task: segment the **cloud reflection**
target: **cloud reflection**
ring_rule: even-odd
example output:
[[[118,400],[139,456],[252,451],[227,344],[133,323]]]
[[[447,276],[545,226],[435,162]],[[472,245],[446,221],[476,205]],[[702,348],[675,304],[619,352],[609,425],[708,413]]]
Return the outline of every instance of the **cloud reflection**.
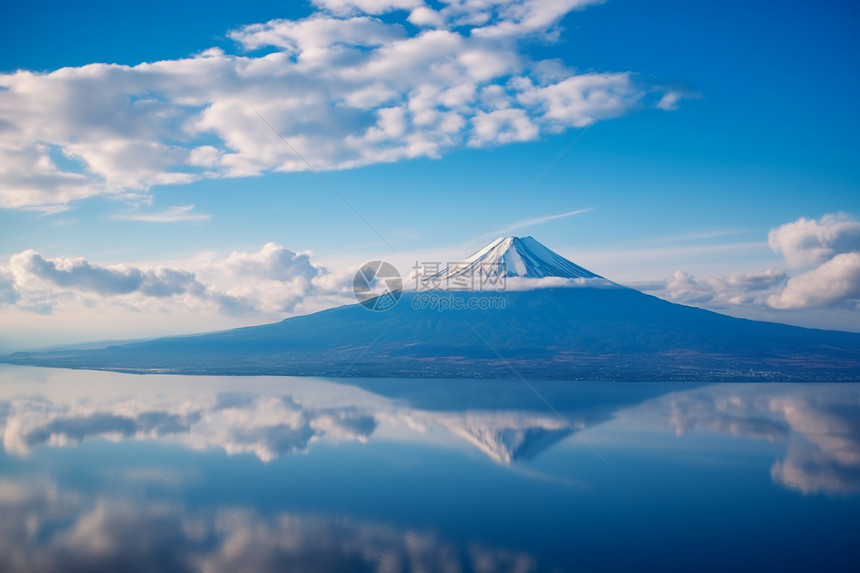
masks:
[[[307,406],[293,396],[231,392],[198,393],[194,396],[156,397],[143,396],[119,400],[100,399],[95,394],[64,400],[42,397],[14,398],[0,402],[0,429],[6,451],[23,457],[39,446],[72,447],[88,439],[125,440],[156,440],[177,442],[195,450],[221,449],[229,455],[252,454],[266,463],[284,455],[307,452],[312,443],[321,440],[336,442],[367,442],[381,424],[406,430],[413,435],[427,434],[440,429],[475,448],[497,463],[508,465],[519,459],[529,459],[587,425],[594,418],[584,413],[574,417],[571,425],[549,412],[473,410],[457,411],[433,411],[410,407],[378,396],[368,405],[315,406],[312,399]]]
[[[267,572],[272,571],[495,571],[523,573],[536,569],[536,560],[527,554],[470,543],[459,545],[430,532],[397,528],[388,524],[343,517],[289,513],[263,515],[254,510],[240,507],[196,511],[173,504],[112,499],[104,495],[91,497],[61,488],[50,482],[40,483],[0,480],[0,570],[9,573],[25,573],[94,571],[231,573],[237,571]]]
[[[785,458],[774,463],[770,474],[776,483],[806,493],[850,493],[860,491],[860,386],[853,384],[776,384],[770,385],[726,384],[671,394],[648,404],[647,409],[658,412],[679,436],[698,429],[740,437],[789,442]]]
[[[575,394],[561,386],[549,388],[567,420],[547,410],[518,408],[520,386],[451,383],[429,391],[425,385],[409,399],[388,397],[363,389],[315,379],[246,379],[124,375],[51,371],[51,377],[36,384],[26,377],[15,379],[15,372],[43,372],[37,369],[11,369],[12,376],[0,384],[0,434],[5,452],[22,457],[43,446],[72,447],[88,440],[153,440],[177,444],[195,451],[221,450],[229,455],[252,455],[267,463],[281,456],[307,453],[315,443],[365,443],[373,439],[466,448],[506,466],[530,460],[579,432],[617,418],[647,417],[646,424],[636,420],[636,429],[655,423],[670,427],[678,437],[699,431],[786,444],[784,454],[772,464],[771,475],[776,484],[805,493],[843,494],[860,491],[860,384],[720,384],[675,391],[647,400],[679,386],[656,386],[646,393],[637,385],[579,385]],[[403,381],[396,393],[413,381]]]
[[[40,445],[74,446],[87,439],[99,438],[117,441],[125,439],[148,439],[177,441],[195,449],[221,448],[229,454],[252,453],[263,461],[270,461],[281,455],[306,451],[311,442],[323,438],[344,441],[366,441],[377,425],[374,417],[353,407],[304,409],[289,397],[252,396],[232,393],[193,397],[193,402],[201,405],[196,408],[191,407],[192,398],[169,401],[141,397],[118,402],[95,403],[93,397],[71,403],[38,399],[13,400],[0,403],[0,411],[7,411],[2,429],[3,444],[7,452],[23,456]]]

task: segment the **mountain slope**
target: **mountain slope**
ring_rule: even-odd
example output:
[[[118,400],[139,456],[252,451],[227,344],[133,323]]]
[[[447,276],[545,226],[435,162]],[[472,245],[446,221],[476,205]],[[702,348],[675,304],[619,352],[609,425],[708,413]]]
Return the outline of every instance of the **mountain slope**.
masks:
[[[391,310],[376,313],[358,305],[349,305],[268,325],[192,336],[174,337],[102,349],[15,354],[3,358],[4,362],[63,367],[194,374],[256,374],[411,377],[527,377],[560,379],[653,380],[860,380],[860,334],[815,330],[739,319],[664,301],[631,289],[579,287],[496,293],[456,292],[404,293],[403,299]],[[486,297],[494,297],[504,308],[490,309],[468,308]],[[452,308],[440,311],[430,303],[433,296],[444,298]]]

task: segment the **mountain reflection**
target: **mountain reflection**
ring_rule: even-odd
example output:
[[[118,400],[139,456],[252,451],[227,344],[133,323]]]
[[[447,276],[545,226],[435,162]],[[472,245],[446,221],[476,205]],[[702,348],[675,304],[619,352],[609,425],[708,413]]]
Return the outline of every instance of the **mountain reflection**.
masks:
[[[313,378],[200,378],[6,368],[0,374],[0,427],[5,452],[22,457],[43,446],[70,447],[88,440],[148,440],[178,444],[195,451],[220,450],[230,455],[252,454],[265,463],[285,455],[309,452],[315,442],[367,442],[371,440],[392,440],[417,444],[434,442],[478,452],[500,465],[523,464],[581,431],[621,418],[643,425],[669,426],[678,437],[704,431],[734,438],[748,438],[786,444],[783,454],[772,463],[770,473],[775,484],[805,493],[850,493],[860,491],[860,384],[725,384],[697,387],[660,384],[600,384],[572,383],[541,387],[562,415],[549,411],[520,381],[404,381],[339,384]],[[530,397],[529,407],[516,407]]]
[[[472,446],[494,461],[503,464],[530,459],[547,448],[589,425],[607,420],[608,416],[584,408],[562,418],[550,411],[484,410],[438,411],[415,408],[398,401],[367,393],[361,406],[318,404],[316,398],[241,392],[199,391],[192,396],[173,391],[166,385],[158,394],[119,398],[101,395],[84,386],[77,395],[11,396],[0,400],[0,424],[5,451],[23,457],[39,446],[74,446],[88,439],[127,440],[156,440],[180,443],[195,450],[221,449],[230,455],[251,453],[265,463],[287,454],[306,452],[316,441],[367,442],[381,424],[420,442],[422,435],[441,430]],[[319,390],[337,402],[338,390],[329,385]]]
[[[197,398],[206,406],[190,411],[180,405],[173,406],[149,402],[145,399],[103,404],[88,403],[84,414],[80,405],[39,400],[14,400],[5,404],[7,412],[3,429],[3,444],[7,452],[23,456],[39,445],[74,446],[91,437],[112,440],[133,439],[149,439],[179,442],[197,450],[220,448],[230,455],[250,453],[267,462],[286,454],[306,452],[312,442],[321,440],[366,442],[381,422],[391,426],[407,427],[420,435],[441,428],[471,444],[494,461],[507,465],[518,459],[528,459],[587,425],[583,419],[570,423],[550,413],[469,411],[465,412],[431,412],[382,403],[375,409],[361,409],[354,407],[304,407],[289,397],[257,397],[232,394],[227,405],[221,395]]]

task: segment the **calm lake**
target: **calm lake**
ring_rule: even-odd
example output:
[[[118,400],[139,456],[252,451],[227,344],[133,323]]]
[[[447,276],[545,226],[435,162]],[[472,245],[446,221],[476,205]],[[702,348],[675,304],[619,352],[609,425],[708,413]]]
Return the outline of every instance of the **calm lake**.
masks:
[[[139,375],[0,366],[0,572],[80,571],[502,571],[860,571],[860,384],[728,384],[532,382],[517,380],[419,380]]]

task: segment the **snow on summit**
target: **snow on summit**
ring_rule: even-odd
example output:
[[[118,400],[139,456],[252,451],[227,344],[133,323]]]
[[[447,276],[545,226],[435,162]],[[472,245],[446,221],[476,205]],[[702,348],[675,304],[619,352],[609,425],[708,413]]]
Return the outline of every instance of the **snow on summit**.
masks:
[[[583,282],[593,282],[587,279],[594,279],[605,284],[612,284],[602,277],[574,263],[551,250],[530,236],[525,237],[500,237],[469,257],[463,262],[449,264],[444,270],[424,278],[424,280],[436,283],[464,277],[482,276],[495,277],[499,276],[532,279],[558,278],[565,279],[579,279]]]

